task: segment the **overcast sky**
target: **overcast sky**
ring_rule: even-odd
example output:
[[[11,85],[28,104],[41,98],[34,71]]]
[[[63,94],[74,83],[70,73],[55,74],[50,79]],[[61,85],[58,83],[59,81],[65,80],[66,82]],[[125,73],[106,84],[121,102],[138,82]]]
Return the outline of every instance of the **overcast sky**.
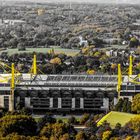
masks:
[[[137,4],[135,3],[140,4],[140,0],[0,0],[1,1],[33,1],[42,2],[40,1],[45,2],[45,1],[48,2],[71,2],[69,1],[74,2],[92,2],[97,3],[95,2],[100,3],[126,3]]]

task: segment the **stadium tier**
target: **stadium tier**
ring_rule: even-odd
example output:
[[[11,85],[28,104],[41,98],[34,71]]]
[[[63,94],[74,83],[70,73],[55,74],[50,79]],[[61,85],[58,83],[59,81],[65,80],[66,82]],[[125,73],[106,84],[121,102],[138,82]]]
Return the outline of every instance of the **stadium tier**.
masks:
[[[103,111],[108,110],[112,103],[116,105],[117,99],[117,90],[116,92],[117,84],[117,76],[105,75],[38,75],[26,74],[22,74],[22,75],[15,78],[16,82],[14,92],[14,107],[16,110],[17,106],[17,105],[22,104],[22,106],[36,110],[55,111],[64,112],[69,111],[67,112],[74,111]],[[10,85],[10,78],[5,82],[1,82],[0,87],[0,106],[5,108],[10,109],[11,104],[10,93],[11,90]],[[2,76],[9,77],[6,74]],[[123,81],[127,78],[123,77]]]

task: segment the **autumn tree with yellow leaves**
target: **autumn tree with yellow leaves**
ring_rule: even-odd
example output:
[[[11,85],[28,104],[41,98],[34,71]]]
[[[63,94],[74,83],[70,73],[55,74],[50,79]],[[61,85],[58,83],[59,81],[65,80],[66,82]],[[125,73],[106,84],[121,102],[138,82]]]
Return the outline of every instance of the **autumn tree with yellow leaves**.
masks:
[[[62,63],[60,58],[58,57],[56,57],[50,60],[51,65],[52,64],[56,64],[60,65]]]

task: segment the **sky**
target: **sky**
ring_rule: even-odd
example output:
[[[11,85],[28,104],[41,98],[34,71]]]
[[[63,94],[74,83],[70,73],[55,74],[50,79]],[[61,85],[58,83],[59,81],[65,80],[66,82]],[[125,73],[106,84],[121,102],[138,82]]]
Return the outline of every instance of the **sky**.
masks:
[[[43,1],[41,2],[71,2],[69,1],[74,2],[76,1],[77,2],[92,2],[97,3],[95,2],[100,3],[123,3],[136,4],[140,4],[140,0],[0,0],[1,1],[32,1],[33,2],[34,1],[39,2]]]

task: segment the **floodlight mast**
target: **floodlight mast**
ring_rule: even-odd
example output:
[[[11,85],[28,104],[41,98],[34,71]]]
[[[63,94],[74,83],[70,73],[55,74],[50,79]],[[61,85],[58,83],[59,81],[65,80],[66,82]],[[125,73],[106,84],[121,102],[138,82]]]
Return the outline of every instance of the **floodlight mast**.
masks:
[[[34,54],[33,63],[33,74],[36,75],[37,75],[37,65],[36,54]]]
[[[131,75],[132,77],[133,72],[132,68],[133,70],[133,60],[132,55],[130,55],[129,60],[129,70],[128,75],[130,80]]]
[[[118,82],[117,89],[118,95],[118,99],[120,99],[120,92],[122,83],[122,79],[121,66],[122,65],[118,64]]]
[[[12,67],[11,76],[11,84],[10,89],[11,87],[10,96],[10,100],[9,111],[14,111],[14,97],[15,83],[15,72],[14,63],[12,63],[11,69]]]

